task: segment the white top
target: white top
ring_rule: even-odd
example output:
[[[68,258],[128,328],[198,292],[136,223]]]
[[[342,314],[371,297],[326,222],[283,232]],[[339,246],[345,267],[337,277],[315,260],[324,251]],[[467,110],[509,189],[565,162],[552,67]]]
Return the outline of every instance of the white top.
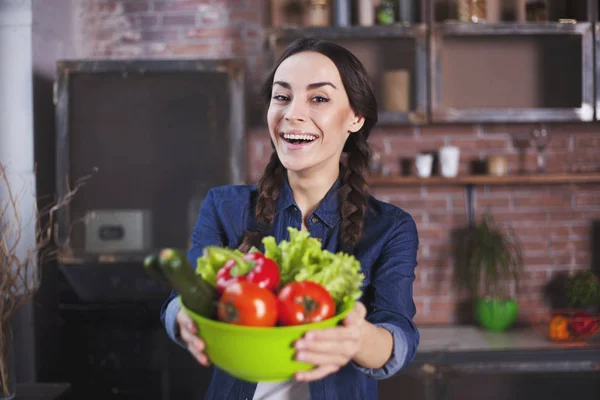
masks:
[[[285,381],[283,382],[274,382],[276,383],[262,382],[258,383],[253,399],[254,400],[310,400],[309,382]]]

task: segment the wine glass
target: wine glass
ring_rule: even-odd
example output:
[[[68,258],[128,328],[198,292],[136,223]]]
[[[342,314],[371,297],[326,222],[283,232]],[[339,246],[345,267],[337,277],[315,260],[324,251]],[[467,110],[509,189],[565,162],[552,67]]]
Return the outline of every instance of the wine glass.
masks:
[[[544,173],[546,166],[546,148],[549,141],[549,134],[544,125],[539,129],[535,129],[531,132],[530,137],[530,142],[532,146],[536,148],[537,156],[536,161],[537,165],[536,169],[537,173]]]

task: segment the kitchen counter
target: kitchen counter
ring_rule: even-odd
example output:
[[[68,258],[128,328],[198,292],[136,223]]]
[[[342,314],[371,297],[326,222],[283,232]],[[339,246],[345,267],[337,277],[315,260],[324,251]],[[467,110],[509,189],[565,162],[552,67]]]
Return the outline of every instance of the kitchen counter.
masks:
[[[575,372],[592,373],[600,373],[600,334],[588,342],[555,343],[546,338],[540,330],[533,328],[515,328],[502,332],[490,332],[475,326],[427,326],[419,328],[421,339],[415,359],[403,373],[418,377],[423,386],[423,397],[428,400],[449,399],[448,385],[451,380],[459,376],[474,374],[480,375],[485,374],[493,375],[506,374],[538,374]]]
[[[482,369],[487,367],[497,368],[547,370],[573,369],[600,370],[600,334],[588,342],[555,343],[546,338],[540,331],[534,328],[516,328],[503,332],[490,332],[474,326],[445,326],[441,327],[424,327],[420,328],[421,339],[417,355],[415,359],[415,364],[452,364],[464,368],[478,367]]]

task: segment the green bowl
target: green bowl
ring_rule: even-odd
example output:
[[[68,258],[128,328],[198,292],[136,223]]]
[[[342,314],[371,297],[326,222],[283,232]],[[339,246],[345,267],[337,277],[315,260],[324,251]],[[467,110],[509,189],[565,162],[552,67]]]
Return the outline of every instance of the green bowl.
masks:
[[[308,331],[336,326],[353,308],[353,302],[341,308],[337,315],[329,319],[316,323],[295,326],[275,327],[252,327],[229,324],[202,317],[187,309],[179,299],[181,306],[197,325],[200,337],[205,341],[206,347],[205,352],[213,364],[235,377],[250,382],[278,382],[292,379],[296,372],[313,369],[313,365],[293,360],[296,353],[294,343]]]

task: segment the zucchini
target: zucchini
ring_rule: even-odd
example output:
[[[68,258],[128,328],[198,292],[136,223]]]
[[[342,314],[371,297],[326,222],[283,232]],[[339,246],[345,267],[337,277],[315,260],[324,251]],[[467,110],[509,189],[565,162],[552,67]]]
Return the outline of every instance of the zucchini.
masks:
[[[218,296],[216,288],[211,285],[195,272],[184,253],[178,250],[168,248],[161,250],[158,256],[158,266],[173,288],[180,295],[182,303],[191,311],[201,316],[208,318],[213,318],[215,313]]]
[[[159,265],[158,260],[158,255],[152,254],[147,256],[144,260],[144,268],[147,274],[154,279],[168,286],[170,283],[166,276],[164,274]]]

